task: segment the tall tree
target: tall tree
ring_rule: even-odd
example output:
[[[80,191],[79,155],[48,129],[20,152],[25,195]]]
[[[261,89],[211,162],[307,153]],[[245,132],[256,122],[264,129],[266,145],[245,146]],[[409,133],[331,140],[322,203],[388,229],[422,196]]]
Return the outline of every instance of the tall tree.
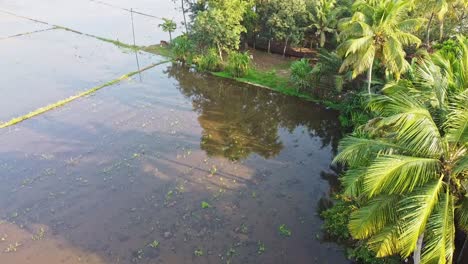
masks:
[[[170,42],[172,42],[172,32],[176,31],[177,25],[173,20],[165,18],[163,18],[163,22],[164,21],[161,25],[160,23],[159,26],[164,32],[168,32],[170,37]]]
[[[272,30],[272,34],[275,39],[279,40],[284,41],[283,56],[285,56],[286,51],[287,47],[290,42],[297,42],[303,37],[304,27],[306,16],[306,4],[305,0],[292,0],[288,1],[280,0],[272,0],[267,4],[271,5],[270,10],[277,10],[272,12],[268,19],[267,24]]]
[[[345,11],[343,6],[336,6],[336,0],[319,0],[314,2],[312,6],[312,10],[310,19],[312,23],[308,27],[315,29],[315,34],[319,37],[319,41],[320,47],[324,47],[326,40],[327,34],[337,34],[337,30],[338,22],[340,15]]]
[[[412,45],[418,46],[421,42],[413,33],[422,25],[422,20],[418,18],[409,18],[408,13],[411,7],[409,1],[401,0],[384,0],[380,1],[370,0],[359,0],[353,5],[354,15],[350,18],[345,20],[340,26],[341,31],[340,36],[343,41],[338,48],[338,54],[345,58],[340,70],[344,71],[350,68],[353,70],[353,79],[367,70],[368,88],[368,93],[371,94],[372,70],[377,59],[389,74],[393,74],[397,80],[409,67],[409,63],[406,61],[404,47]]]
[[[198,12],[193,25],[193,33],[197,42],[202,46],[210,46],[214,45],[218,50],[220,58],[222,59],[222,51],[237,50],[239,47],[241,33],[246,31],[245,27],[241,24],[246,10],[252,6],[252,2],[249,0],[208,0],[206,10]]]
[[[354,239],[365,239],[372,250],[380,257],[398,254],[405,258],[413,253],[414,263],[452,263],[454,250],[455,230],[456,226],[468,233],[468,89],[461,89],[447,97],[449,82],[443,70],[426,58],[415,65],[413,81],[402,81],[390,84],[383,90],[384,95],[375,96],[368,105],[378,116],[364,126],[356,130],[354,134],[342,140],[335,162],[342,162],[349,167],[342,179],[346,194],[357,202],[358,208],[351,215],[349,229]]]

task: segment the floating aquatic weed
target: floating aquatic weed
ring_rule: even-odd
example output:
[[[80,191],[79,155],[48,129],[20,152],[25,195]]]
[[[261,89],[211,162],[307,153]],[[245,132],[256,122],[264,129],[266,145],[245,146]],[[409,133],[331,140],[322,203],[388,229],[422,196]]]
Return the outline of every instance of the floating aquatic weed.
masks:
[[[32,240],[37,241],[37,240],[41,240],[45,238],[45,230],[42,226],[37,233],[32,236]]]
[[[149,244],[147,245],[150,247],[155,249],[159,247],[160,244],[159,241],[155,240]]]
[[[211,208],[212,206],[207,202],[206,201],[202,201],[201,206],[203,209]]]
[[[202,249],[197,249],[194,251],[194,255],[198,257],[205,255],[204,254],[204,253]]]
[[[9,244],[9,246],[3,251],[6,253],[10,253],[15,252],[17,251],[19,246],[20,246],[22,245],[18,242],[15,242],[15,244]]]
[[[240,227],[240,232],[244,234],[247,234],[248,233],[248,229],[247,224],[246,226],[243,222]]]
[[[260,255],[264,253],[266,249],[265,244],[263,242],[259,241],[258,242],[258,248],[257,253]]]
[[[286,226],[287,225],[283,224],[278,228],[279,233],[281,234],[279,235],[285,236],[289,236],[287,237],[291,236],[292,233],[291,232]]]
[[[232,247],[230,247],[227,252],[226,254],[228,258],[230,258],[236,254],[236,250]]]

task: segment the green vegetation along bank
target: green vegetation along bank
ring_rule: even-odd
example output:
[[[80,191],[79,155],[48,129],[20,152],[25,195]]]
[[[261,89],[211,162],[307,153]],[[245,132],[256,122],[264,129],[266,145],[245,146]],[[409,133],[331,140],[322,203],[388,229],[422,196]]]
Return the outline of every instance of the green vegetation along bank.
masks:
[[[334,162],[340,175],[341,191],[333,195],[338,199],[334,206],[322,212],[325,222],[324,228],[332,238],[342,241],[350,248],[349,257],[360,263],[390,263],[409,260],[415,263],[454,263],[463,257],[463,244],[454,242],[466,240],[468,229],[468,48],[467,32],[468,0],[421,1],[417,0],[291,0],[217,0],[195,1],[182,0],[182,15],[190,17],[185,24],[185,34],[172,40],[167,47],[154,47],[153,51],[170,56],[179,63],[194,67],[199,71],[254,84],[306,99],[318,101],[341,111],[341,122],[351,133],[342,140]],[[304,58],[290,62],[287,76],[253,67],[255,60],[246,49],[248,45],[284,55],[293,53],[302,54]],[[171,33],[174,27],[165,26],[165,30]]]

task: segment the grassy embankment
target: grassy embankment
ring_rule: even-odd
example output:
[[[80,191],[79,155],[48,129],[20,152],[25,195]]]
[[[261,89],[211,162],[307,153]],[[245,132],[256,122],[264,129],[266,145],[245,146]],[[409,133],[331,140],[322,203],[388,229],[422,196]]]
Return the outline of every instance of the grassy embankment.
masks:
[[[268,70],[260,69],[255,66],[251,68],[246,76],[237,78],[232,76],[228,71],[211,72],[212,75],[223,78],[232,79],[244,83],[280,92],[280,93],[301,98],[305,100],[321,104],[332,109],[340,110],[342,108],[340,104],[328,100],[315,98],[309,93],[297,90],[291,83],[288,77],[283,74],[278,74],[277,71],[283,70],[288,70],[292,62],[293,61],[283,62],[275,65],[271,65]],[[173,59],[173,55],[169,47],[165,47],[158,45],[152,45],[154,46],[143,47],[142,50],[155,54],[167,57]]]

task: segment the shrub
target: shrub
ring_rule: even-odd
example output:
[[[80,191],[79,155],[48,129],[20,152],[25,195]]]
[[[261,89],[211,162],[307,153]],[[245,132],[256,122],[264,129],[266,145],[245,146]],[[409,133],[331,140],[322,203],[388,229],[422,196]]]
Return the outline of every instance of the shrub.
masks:
[[[347,251],[348,258],[358,263],[365,264],[397,264],[402,263],[400,259],[397,257],[392,257],[378,258],[376,257],[374,252],[369,249],[365,244],[361,244],[353,248],[349,248]]]
[[[448,54],[452,53],[453,54],[457,54],[457,55],[461,53],[461,47],[457,41],[452,39],[448,39],[450,40],[447,40],[442,43],[438,43],[433,46],[434,49],[444,54]]]
[[[351,212],[351,205],[342,201],[338,201],[337,203],[330,208],[322,212],[321,215],[324,221],[323,227],[328,236],[333,239],[337,241],[342,242],[349,240],[351,236],[348,230],[347,226]]]
[[[302,59],[291,64],[291,73],[290,78],[293,83],[297,86],[297,90],[306,88],[310,87],[311,83],[311,76],[312,68],[308,59]]]
[[[203,54],[196,59],[197,69],[199,71],[218,71],[222,70],[222,64],[220,59],[215,49],[210,49],[204,54]]]
[[[193,55],[193,43],[185,34],[174,39],[172,43],[171,42],[172,47],[172,51],[174,55],[176,60],[180,61],[183,63],[191,63],[191,62]]]
[[[339,200],[332,207],[322,212],[321,215],[324,221],[323,227],[328,236],[335,241],[344,243],[348,245],[347,252],[348,258],[360,264],[397,264],[402,262],[398,257],[393,257],[377,258],[375,253],[369,249],[364,241],[353,241],[347,226],[349,222],[350,215],[353,209],[353,203]]]
[[[245,76],[249,72],[251,65],[250,55],[246,52],[245,53],[235,52],[230,52],[228,56],[227,68],[226,68],[229,73],[234,77],[241,77]]]

